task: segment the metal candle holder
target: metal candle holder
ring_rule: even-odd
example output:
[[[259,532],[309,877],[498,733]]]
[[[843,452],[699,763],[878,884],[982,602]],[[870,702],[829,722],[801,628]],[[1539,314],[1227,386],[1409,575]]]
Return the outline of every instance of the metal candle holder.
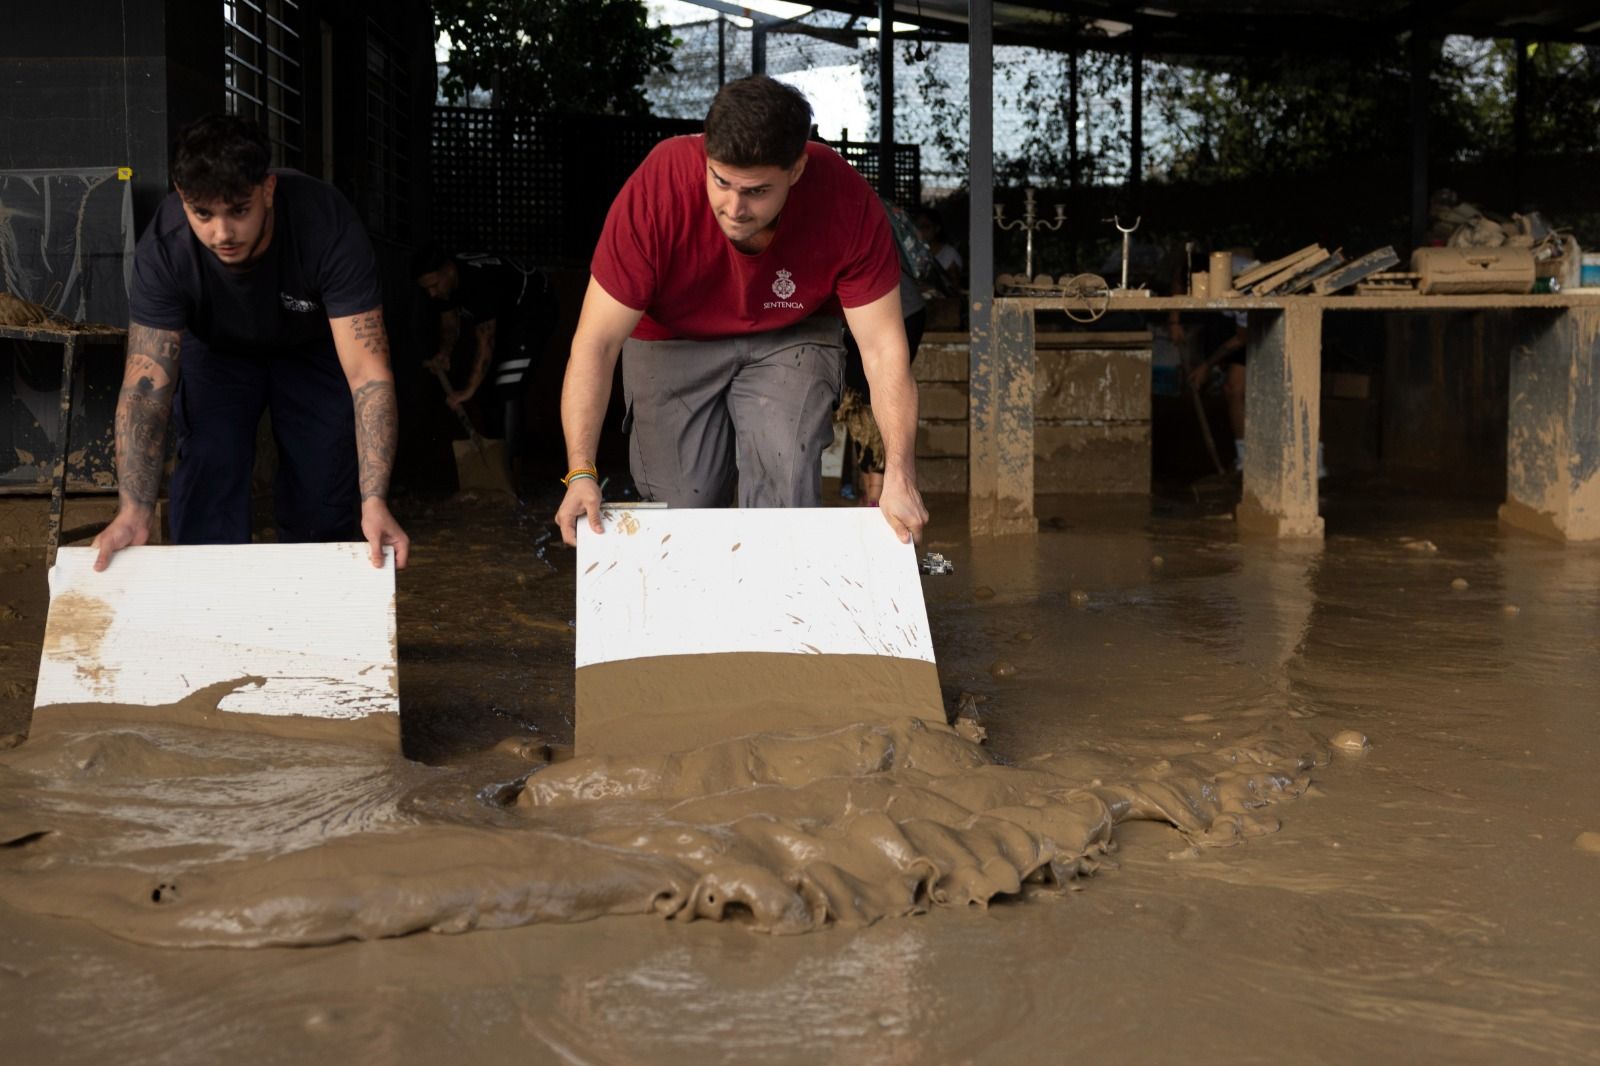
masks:
[[[1025,270],[1027,278],[1031,280],[1034,276],[1033,265],[1033,245],[1035,231],[1042,229],[1053,231],[1059,230],[1066,220],[1064,205],[1058,203],[1055,207],[1055,220],[1039,219],[1036,214],[1035,191],[1032,187],[1025,189],[1023,215],[1021,219],[1008,221],[1004,218],[1004,205],[998,204],[994,205],[995,222],[1003,230],[1023,229],[1026,235]]]

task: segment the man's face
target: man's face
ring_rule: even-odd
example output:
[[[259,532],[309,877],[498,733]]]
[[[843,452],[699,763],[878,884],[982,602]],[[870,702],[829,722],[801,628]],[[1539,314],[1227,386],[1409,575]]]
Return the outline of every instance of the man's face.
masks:
[[[747,168],[735,167],[708,158],[706,173],[707,194],[718,223],[725,235],[735,243],[748,241],[773,224],[785,205],[790,189],[799,180],[808,156],[802,154],[799,160],[790,168],[771,166]]]
[[[252,188],[247,196],[231,201],[219,199],[202,203],[192,201],[179,190],[188,222],[198,239],[227,266],[243,266],[257,257],[269,241],[276,175],[268,175],[263,183]]]
[[[437,270],[422,274],[417,278],[417,282],[433,300],[447,300],[454,294],[456,278],[452,263],[448,263]]]

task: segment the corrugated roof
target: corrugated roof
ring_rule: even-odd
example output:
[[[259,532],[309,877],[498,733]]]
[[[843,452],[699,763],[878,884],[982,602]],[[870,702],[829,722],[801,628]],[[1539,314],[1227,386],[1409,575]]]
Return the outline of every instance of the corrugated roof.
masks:
[[[1600,4],[1589,0],[1268,0],[998,0],[993,6],[996,43],[1025,44],[1062,49],[1070,47],[1074,32],[1090,47],[1118,50],[1131,47],[1136,38],[1146,54],[1182,56],[1258,54],[1262,51],[1324,51],[1420,27],[1430,33],[1600,44]],[[894,0],[898,20],[925,27],[930,35],[966,39],[968,0]],[[822,0],[813,6],[875,19],[879,7],[875,0]]]

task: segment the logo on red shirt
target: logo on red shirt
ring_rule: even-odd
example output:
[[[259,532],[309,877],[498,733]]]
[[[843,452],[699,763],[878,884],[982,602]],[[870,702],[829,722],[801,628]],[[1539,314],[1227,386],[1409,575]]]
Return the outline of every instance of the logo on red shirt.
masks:
[[[771,290],[781,300],[786,300],[794,294],[797,287],[792,279],[791,272],[779,269]]]

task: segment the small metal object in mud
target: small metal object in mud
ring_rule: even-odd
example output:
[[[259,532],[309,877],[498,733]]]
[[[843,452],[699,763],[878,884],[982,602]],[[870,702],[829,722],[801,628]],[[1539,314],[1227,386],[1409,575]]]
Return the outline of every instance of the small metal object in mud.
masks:
[[[953,563],[940,553],[934,552],[926,552],[920,561],[920,570],[923,575],[934,576],[940,576],[955,573]]]

